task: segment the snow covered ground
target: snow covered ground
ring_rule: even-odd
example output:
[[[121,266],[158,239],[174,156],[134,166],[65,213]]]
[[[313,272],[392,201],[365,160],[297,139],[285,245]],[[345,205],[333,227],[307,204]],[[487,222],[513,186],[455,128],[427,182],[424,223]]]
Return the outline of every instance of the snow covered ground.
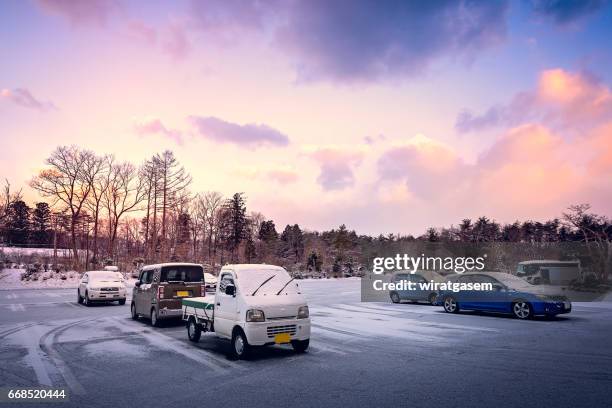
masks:
[[[80,279],[80,274],[74,271],[62,273],[66,277],[65,281],[61,279],[52,272],[46,272],[40,273],[40,277],[38,280],[22,281],[21,276],[26,270],[17,268],[15,269],[2,269],[0,272],[0,289],[24,289],[28,288],[32,289],[45,288],[76,288]],[[44,276],[48,279],[43,279]]]
[[[25,271],[25,269],[16,268],[14,269],[4,269],[0,270],[0,290],[23,289],[65,288],[68,289],[73,288],[77,288],[80,280],[81,274],[75,271],[63,272],[58,274],[53,272],[44,272],[40,273],[39,279],[27,281],[21,280],[21,276]],[[325,282],[348,281],[359,281],[360,278],[353,277],[351,278],[311,279],[306,279],[296,282]],[[125,285],[129,288],[133,287],[136,279],[127,276]],[[60,278],[62,275],[66,276],[65,281]],[[42,278],[47,276],[47,280]]]

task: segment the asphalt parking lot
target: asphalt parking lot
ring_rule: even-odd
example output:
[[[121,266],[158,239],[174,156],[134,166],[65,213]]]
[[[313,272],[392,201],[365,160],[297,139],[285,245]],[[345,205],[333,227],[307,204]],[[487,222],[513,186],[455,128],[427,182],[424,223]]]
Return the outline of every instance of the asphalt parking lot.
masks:
[[[87,307],[76,304],[76,289],[55,289],[0,291],[0,390],[39,387],[65,388],[69,398],[56,406],[86,407],[180,406],[185,407],[301,407],[342,406],[365,407],[393,406],[446,407],[513,407],[517,406],[594,407],[609,406],[612,383],[612,309],[608,303],[576,304],[571,314],[548,320],[519,321],[509,317],[472,313],[448,315],[439,307],[417,304],[361,303],[359,280],[305,281],[299,283],[309,302],[313,327],[310,351],[298,356],[289,347],[277,346],[260,349],[248,361],[234,361],[225,357],[230,344],[206,333],[197,345],[189,342],[182,323],[168,323],[157,329],[151,328],[146,320],[132,321],[129,316],[129,304]],[[23,402],[0,402],[0,406],[29,406]]]

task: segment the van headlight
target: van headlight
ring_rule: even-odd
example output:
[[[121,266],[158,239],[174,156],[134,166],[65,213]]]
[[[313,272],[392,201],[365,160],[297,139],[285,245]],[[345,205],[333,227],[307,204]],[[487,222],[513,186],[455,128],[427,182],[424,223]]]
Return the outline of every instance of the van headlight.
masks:
[[[246,313],[246,321],[249,322],[261,322],[265,321],[265,315],[263,311],[258,309],[248,309]]]
[[[300,319],[308,318],[309,316],[309,310],[308,306],[301,306],[300,308],[299,306],[297,318]]]

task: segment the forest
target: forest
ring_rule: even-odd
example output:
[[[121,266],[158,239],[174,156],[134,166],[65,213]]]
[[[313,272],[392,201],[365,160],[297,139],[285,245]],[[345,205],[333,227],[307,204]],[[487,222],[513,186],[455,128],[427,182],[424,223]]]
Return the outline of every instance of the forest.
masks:
[[[485,246],[490,249],[493,244],[517,244],[522,248],[551,248],[566,243],[573,244],[570,251],[547,252],[559,257],[589,257],[588,265],[600,280],[606,280],[612,269],[612,221],[608,216],[593,213],[588,204],[575,204],[562,211],[558,218],[541,221],[525,220],[502,224],[486,217],[459,220],[458,224],[440,228],[431,227],[421,235],[391,234],[374,236],[360,235],[343,224],[328,231],[311,231],[297,224],[280,226],[260,212],[247,210],[247,197],[239,191],[227,198],[214,191],[194,192],[190,190],[192,177],[170,150],[156,154],[137,166],[129,162],[119,162],[111,155],[99,155],[76,146],[60,146],[49,155],[42,170],[31,178],[29,186],[39,194],[41,201],[33,203],[24,202],[22,191],[5,181],[0,202],[0,243],[3,247],[50,248],[49,254],[25,261],[61,265],[79,271],[89,270],[106,265],[118,265],[124,270],[131,270],[143,264],[173,261],[200,262],[213,273],[224,263],[268,263],[281,265],[296,274],[312,276],[359,276],[370,267],[374,257],[402,250],[422,251],[442,248],[456,255],[465,253],[467,246]],[[0,247],[0,262],[21,262],[8,252],[3,254]]]

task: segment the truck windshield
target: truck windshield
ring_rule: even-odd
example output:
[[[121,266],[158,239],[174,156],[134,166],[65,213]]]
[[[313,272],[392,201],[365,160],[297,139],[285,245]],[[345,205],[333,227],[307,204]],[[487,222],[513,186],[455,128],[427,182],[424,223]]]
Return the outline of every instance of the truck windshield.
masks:
[[[162,267],[161,271],[161,275],[160,282],[204,282],[204,275],[203,268],[199,266],[195,265],[178,265],[174,266],[166,266]]]
[[[269,279],[271,279],[260,287],[255,296],[268,295],[275,295],[291,278],[287,272],[279,269],[280,270],[242,270],[237,273],[237,284],[244,293],[251,295],[262,283]],[[292,282],[283,290],[287,293],[296,293],[298,292],[296,284]]]

